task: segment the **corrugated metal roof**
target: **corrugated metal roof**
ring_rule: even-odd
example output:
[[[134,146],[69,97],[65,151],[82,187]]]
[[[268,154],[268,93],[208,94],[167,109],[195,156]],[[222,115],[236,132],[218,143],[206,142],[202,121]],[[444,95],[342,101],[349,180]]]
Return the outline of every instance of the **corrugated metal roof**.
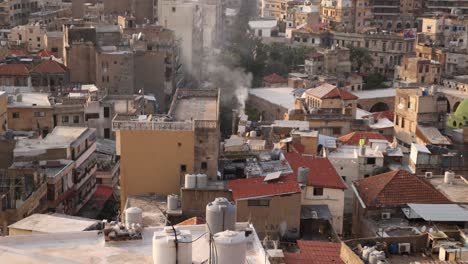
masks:
[[[468,210],[456,204],[419,204],[411,203],[407,205],[422,218],[427,221],[452,222],[468,222]]]

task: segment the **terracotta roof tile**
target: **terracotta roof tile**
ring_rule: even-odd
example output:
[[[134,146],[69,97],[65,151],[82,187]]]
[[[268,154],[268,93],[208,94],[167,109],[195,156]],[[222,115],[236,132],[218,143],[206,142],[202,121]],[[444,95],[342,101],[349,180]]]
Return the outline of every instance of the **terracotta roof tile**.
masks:
[[[328,242],[314,241],[310,241],[298,240],[297,242],[300,249],[299,253],[285,253],[285,263],[288,264],[344,264],[340,257],[340,251],[341,247],[340,243]]]
[[[0,66],[0,75],[3,76],[27,76],[29,75],[29,71],[27,67],[23,64],[3,64],[1,65]]]
[[[265,82],[272,83],[287,83],[287,79],[286,79],[275,73],[269,75],[264,77],[263,79]]]
[[[327,83],[325,83],[317,87],[306,90],[306,94],[322,99],[340,98],[344,100],[355,100],[359,98],[353,94],[335,86]]]
[[[16,49],[12,49],[11,51],[10,49],[10,53],[11,55],[26,56],[30,56],[30,54],[23,50]]]
[[[37,56],[44,57],[49,57],[54,56],[56,55],[52,52],[47,50],[42,49],[44,50],[39,51],[37,54]]]
[[[355,181],[354,184],[362,200],[367,206],[374,207],[392,207],[405,205],[409,203],[450,203],[450,201],[441,193],[425,180],[406,171],[400,170],[396,171],[392,171],[378,175]]]
[[[313,53],[309,53],[305,55],[306,57],[311,58],[317,58],[325,56],[321,53],[315,52],[311,52]]]
[[[228,188],[232,190],[234,200],[256,197],[265,196],[271,196],[284,194],[289,193],[300,193],[301,191],[300,187],[294,179],[294,177],[282,176],[277,180],[264,182],[264,177],[255,177],[243,179],[239,179],[233,180],[228,181]]]
[[[284,153],[285,158],[289,163],[291,167],[294,172],[291,176],[296,177],[299,167],[304,166],[309,168],[309,174],[308,185],[320,187],[340,189],[347,189],[347,188],[331,163],[327,158],[320,157],[304,156],[298,153],[288,152],[290,153]]]
[[[67,70],[66,66],[62,64],[52,60],[44,60],[36,66],[30,71],[33,73],[38,73],[57,74],[62,74],[67,72]]]
[[[366,139],[366,143],[367,145],[369,139],[387,140],[388,141],[389,139],[383,135],[376,132],[354,132],[347,134],[340,137],[337,140],[344,143],[344,144],[351,145],[359,145],[359,140],[362,139]]]
[[[358,97],[351,93],[343,89],[339,88],[335,88],[324,96],[323,98],[340,98],[344,100],[354,100],[358,99]]]

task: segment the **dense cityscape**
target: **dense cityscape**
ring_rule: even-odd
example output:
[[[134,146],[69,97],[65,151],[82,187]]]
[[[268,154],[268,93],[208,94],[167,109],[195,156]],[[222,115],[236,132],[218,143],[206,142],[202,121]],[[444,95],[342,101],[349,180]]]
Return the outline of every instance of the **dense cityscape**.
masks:
[[[468,264],[468,0],[0,0],[0,263],[45,263],[266,264]]]

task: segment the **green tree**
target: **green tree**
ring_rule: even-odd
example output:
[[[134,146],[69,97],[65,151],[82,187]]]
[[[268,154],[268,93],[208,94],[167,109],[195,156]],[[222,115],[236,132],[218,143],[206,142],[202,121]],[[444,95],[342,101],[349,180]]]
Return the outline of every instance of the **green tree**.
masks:
[[[369,67],[373,65],[373,59],[371,55],[369,50],[365,48],[350,46],[347,47],[350,49],[350,60],[352,64],[354,69],[357,70],[360,74],[362,67]]]

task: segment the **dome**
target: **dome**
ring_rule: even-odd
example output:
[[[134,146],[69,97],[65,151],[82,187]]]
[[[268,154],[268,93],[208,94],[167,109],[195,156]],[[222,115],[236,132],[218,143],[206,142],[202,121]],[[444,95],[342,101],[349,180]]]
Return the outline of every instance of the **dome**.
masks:
[[[447,124],[449,127],[456,128],[460,128],[465,126],[468,122],[468,99],[466,99],[461,102],[457,108],[457,110],[451,115],[450,116]]]

